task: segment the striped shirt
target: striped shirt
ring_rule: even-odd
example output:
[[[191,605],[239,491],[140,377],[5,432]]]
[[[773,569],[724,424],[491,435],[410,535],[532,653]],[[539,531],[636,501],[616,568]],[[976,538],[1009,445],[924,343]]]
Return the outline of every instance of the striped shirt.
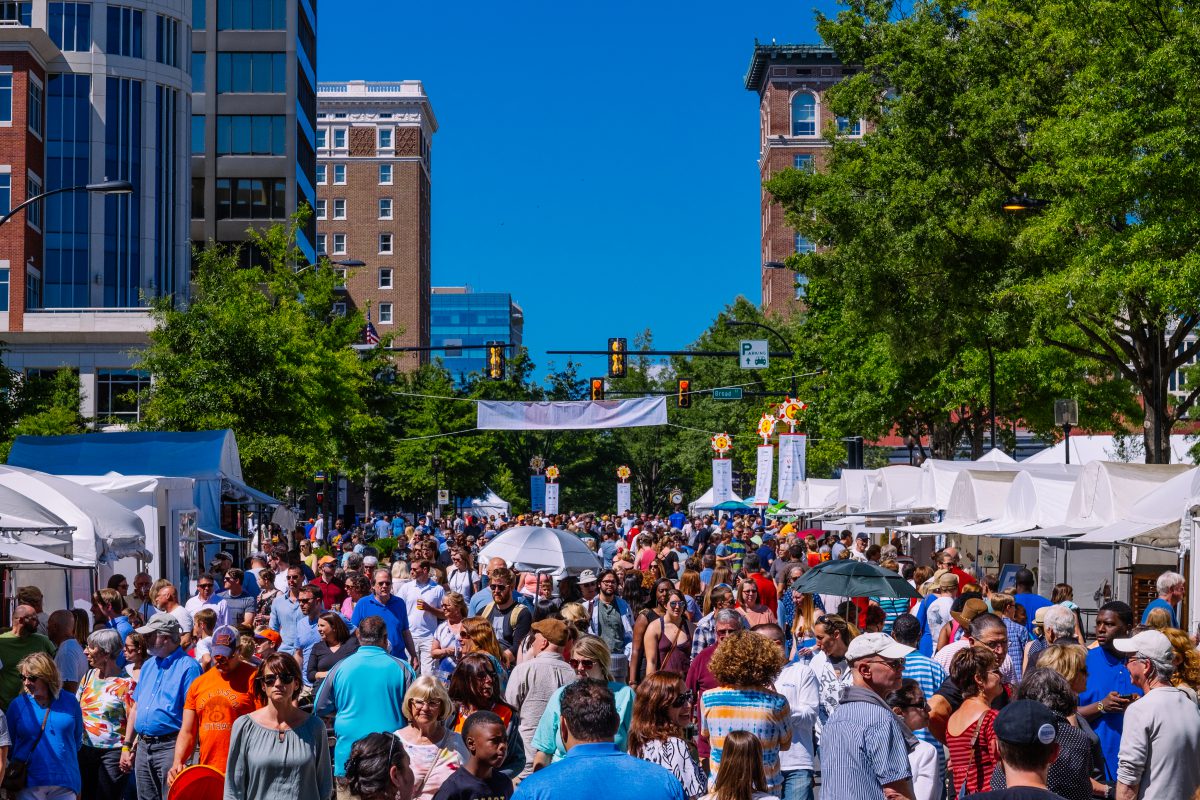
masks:
[[[897,617],[908,612],[911,600],[905,597],[878,597],[871,599],[878,604],[885,614],[884,633],[891,635],[893,625]]]
[[[915,680],[920,686],[926,700],[933,697],[947,677],[947,672],[941,665],[932,659],[914,651],[905,657],[905,666],[901,677]],[[913,732],[917,738],[932,745],[940,751],[941,745],[926,727]]]
[[[1024,650],[1030,639],[1030,635],[1025,627],[1006,617],[1001,617],[1007,630],[1008,640],[1008,655],[1013,667],[1013,685],[1019,684],[1023,670]]]
[[[838,705],[826,723],[821,743],[822,786],[820,792],[821,800],[885,800],[882,786],[911,777],[907,746],[899,718],[881,705],[863,702],[847,702]]]
[[[700,710],[701,734],[708,738],[711,747],[710,758],[712,769],[710,788],[719,770],[724,739],[729,733],[740,730],[749,732],[759,739],[763,752],[763,760],[769,791],[779,796],[783,783],[779,759],[780,747],[790,746],[791,739],[790,708],[786,698],[776,692],[763,690],[744,690],[718,686],[703,693]]]

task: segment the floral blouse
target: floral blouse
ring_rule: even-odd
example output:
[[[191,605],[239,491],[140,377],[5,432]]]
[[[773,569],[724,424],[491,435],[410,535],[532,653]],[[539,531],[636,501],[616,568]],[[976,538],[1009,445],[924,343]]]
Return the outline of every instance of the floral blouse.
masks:
[[[77,690],[77,697],[81,709],[84,727],[84,744],[101,749],[115,749],[121,747],[130,708],[135,681],[124,674],[108,678],[101,678],[98,671],[93,669],[85,675]]]

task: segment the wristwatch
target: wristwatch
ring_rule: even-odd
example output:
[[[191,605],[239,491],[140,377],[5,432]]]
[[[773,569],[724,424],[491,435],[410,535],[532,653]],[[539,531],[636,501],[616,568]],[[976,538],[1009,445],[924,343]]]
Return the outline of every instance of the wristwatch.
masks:
[[[1101,714],[1105,713],[1105,709],[1103,701],[1097,702],[1097,713]]]

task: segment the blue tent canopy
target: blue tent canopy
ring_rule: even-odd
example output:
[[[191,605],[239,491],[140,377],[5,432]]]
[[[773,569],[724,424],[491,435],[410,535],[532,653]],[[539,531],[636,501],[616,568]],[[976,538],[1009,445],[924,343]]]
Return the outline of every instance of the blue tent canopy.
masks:
[[[220,530],[220,506],[223,495],[236,502],[279,505],[279,501],[246,485],[243,480],[239,454],[233,430],[224,430],[196,432],[168,432],[136,431],[54,436],[20,436],[14,441],[8,457],[8,464],[60,475],[97,475],[116,474],[190,478],[195,479],[194,498],[198,513],[197,526],[210,531]]]

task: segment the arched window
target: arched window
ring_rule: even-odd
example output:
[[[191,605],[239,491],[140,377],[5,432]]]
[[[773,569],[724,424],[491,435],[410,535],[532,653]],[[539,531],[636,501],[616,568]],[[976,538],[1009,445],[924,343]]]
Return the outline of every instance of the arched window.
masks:
[[[791,103],[791,132],[793,136],[815,136],[817,132],[817,106],[816,97],[808,92],[799,92],[793,96]]]

